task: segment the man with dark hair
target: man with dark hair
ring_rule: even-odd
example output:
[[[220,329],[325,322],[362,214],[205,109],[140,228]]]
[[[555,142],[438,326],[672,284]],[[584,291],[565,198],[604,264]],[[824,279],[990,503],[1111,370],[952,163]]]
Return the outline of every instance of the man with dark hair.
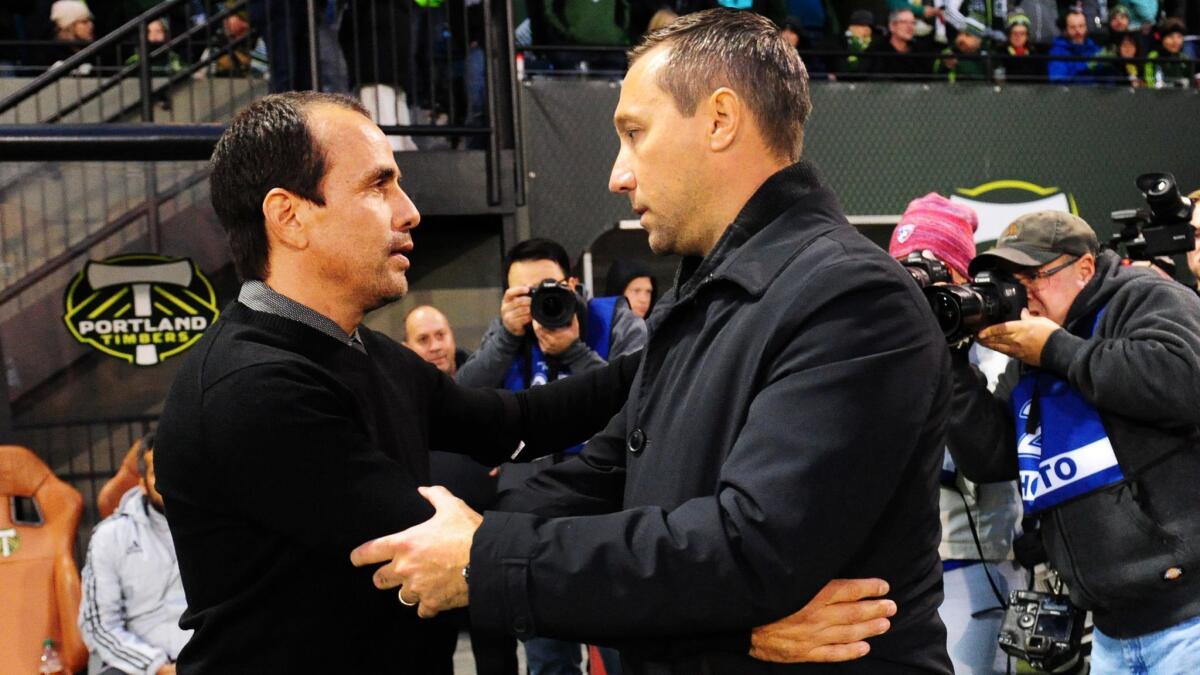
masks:
[[[1096,82],[1096,63],[1081,58],[1098,56],[1101,49],[1088,35],[1088,29],[1086,17],[1082,11],[1077,8],[1070,8],[1063,18],[1063,35],[1058,36],[1054,41],[1049,52],[1049,56],[1060,56],[1075,57],[1074,60],[1053,60],[1048,63],[1048,77],[1051,82],[1075,84],[1092,84]]]
[[[569,258],[562,246],[550,240],[536,238],[518,243],[506,254],[504,263],[505,289],[500,308],[500,317],[493,321],[484,335],[479,349],[462,366],[459,382],[468,386],[501,387],[520,389],[604,365],[610,357],[633,353],[644,346],[646,334],[644,322],[630,310],[627,301],[611,302],[601,306],[580,301],[580,310],[569,326],[555,329],[542,326],[533,320],[531,313],[531,290],[547,279],[577,293],[578,280],[571,276]],[[580,323],[581,315],[586,322],[595,321],[606,327],[604,346],[588,344],[588,333]]]
[[[630,373],[611,378],[603,392],[585,375],[560,385],[517,394],[461,388],[411,351],[359,324],[367,312],[403,296],[418,211],[401,188],[391,144],[356,101],[340,96],[310,92],[265,96],[237,114],[212,156],[211,196],[244,283],[238,297],[186,358],[167,398],[158,429],[159,480],[188,602],[180,626],[195,632],[179,657],[179,673],[274,672],[377,672],[382,669],[434,674],[452,672],[445,641],[454,642],[455,633],[418,621],[415,612],[370,587],[369,576],[346,563],[354,544],[426,520],[433,512],[415,489],[429,483],[429,449],[468,451],[491,466],[508,460],[522,438],[528,445],[521,455],[580,442],[609,418],[624,397]],[[584,391],[590,406],[581,412],[573,391]],[[555,424],[570,411],[572,426]]]
[[[533,319],[531,312],[531,290],[544,281],[553,281],[575,293],[579,282],[568,274],[571,268],[567,252],[561,245],[551,240],[536,238],[517,243],[507,253],[504,261],[505,289],[500,308],[500,317],[492,321],[478,349],[461,368],[458,378],[460,385],[483,387],[503,387],[517,391],[604,366],[610,358],[639,351],[646,344],[645,322],[635,314],[623,297],[602,298],[589,302],[579,296],[578,310],[570,325],[560,328],[546,328]],[[581,645],[577,642],[534,637],[524,641],[531,675],[568,675],[581,673]],[[516,488],[544,467],[560,461],[568,454],[578,453],[579,448],[559,448],[563,452],[533,463],[500,467],[499,489]]]
[[[517,633],[610,641],[620,648],[624,673],[950,673],[945,630],[936,613],[942,597],[939,557],[938,482],[949,388],[947,348],[923,295],[901,267],[851,226],[810,163],[798,161],[809,104],[805,66],[772,23],[759,15],[716,9],[683,16],[633,50],[613,122],[621,143],[610,178],[609,190],[628,196],[655,253],[683,256],[675,283],[660,300],[650,320],[650,338],[626,406],[578,457],[548,468],[507,494],[483,518],[441,489],[427,491],[438,513],[421,526],[364,544],[351,557],[358,566],[389,561],[374,574],[379,588],[401,587],[400,600],[419,603],[421,616],[468,604],[474,623]],[[862,633],[847,631],[839,641],[863,659],[835,666],[779,666],[746,657],[754,626],[781,618],[808,602],[831,577],[886,578],[898,610],[889,633],[882,618]]]
[[[178,623],[186,604],[174,547],[163,511],[163,498],[157,490],[154,463],[154,434],[140,440],[137,461],[141,484],[124,495],[116,512],[97,526],[92,535],[82,576],[82,596],[78,621],[82,636],[89,648],[93,671],[104,675],[119,675],[123,673],[144,673],[148,675],[174,675],[176,660],[192,631],[180,629]]]

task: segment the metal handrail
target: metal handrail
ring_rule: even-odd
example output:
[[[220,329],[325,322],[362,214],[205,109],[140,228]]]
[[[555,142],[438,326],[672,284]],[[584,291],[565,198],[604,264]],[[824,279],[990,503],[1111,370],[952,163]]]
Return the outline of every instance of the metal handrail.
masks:
[[[136,30],[141,30],[139,43],[145,46],[145,25],[153,21],[188,1],[186,0],[166,0],[130,20],[114,31],[92,43],[87,47],[54,66],[22,88],[0,101],[0,114],[4,114],[29,98],[36,95],[48,86],[68,75],[80,65],[95,57],[104,50],[125,40]],[[141,58],[145,62],[147,71],[149,67],[149,58]]]
[[[205,22],[195,25],[157,48],[149,52],[147,58],[142,58],[140,51],[137,63],[125,66],[90,92],[82,96],[73,103],[59,110],[43,122],[54,123],[75,112],[117,85],[136,70],[141,70],[143,62],[152,62],[157,58],[169,53],[173,47],[183,44],[190,38],[205,31],[245,5],[243,0],[243,5],[232,1],[228,7],[210,17]],[[150,89],[150,96],[143,95],[142,100],[135,104],[127,105],[114,116],[118,118],[145,104],[144,100],[152,100],[154,95],[162,93],[178,83],[190,79],[193,75],[231,52],[237,47],[250,42],[253,38],[253,34],[247,34],[224,45],[207,59],[202,59],[188,66],[178,73],[171,75],[165,85]]]
[[[207,176],[206,172],[198,172],[165,192],[153,195],[144,203],[110,222],[102,228],[77,242],[31,271],[24,274],[19,280],[0,291],[0,305],[7,303],[88,251],[95,246],[144,216],[152,216],[152,212],[160,208],[162,204],[203,181]]]

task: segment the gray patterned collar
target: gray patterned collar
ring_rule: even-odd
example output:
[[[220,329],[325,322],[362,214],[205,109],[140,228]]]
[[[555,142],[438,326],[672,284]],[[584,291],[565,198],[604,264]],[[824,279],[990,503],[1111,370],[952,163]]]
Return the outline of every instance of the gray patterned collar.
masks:
[[[335,322],[328,317],[271,289],[263,281],[251,280],[243,283],[237,300],[252,310],[278,316],[301,323],[352,347],[365,354],[366,351],[357,327],[350,336]]]

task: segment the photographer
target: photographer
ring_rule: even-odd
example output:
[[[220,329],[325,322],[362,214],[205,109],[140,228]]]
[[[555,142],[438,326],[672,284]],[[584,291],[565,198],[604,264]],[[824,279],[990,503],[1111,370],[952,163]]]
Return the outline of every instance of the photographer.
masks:
[[[1186,256],[1187,264],[1194,277],[1195,287],[1200,293],[1200,208],[1193,209],[1191,224],[1196,227],[1198,232],[1193,250],[1189,251]],[[1195,202],[1200,202],[1200,188],[1189,194],[1188,198]]]
[[[995,642],[1003,616],[998,595],[1006,594],[1009,588],[1022,588],[1020,567],[1011,560],[1012,542],[1021,514],[1020,497],[1014,480],[977,484],[962,477],[948,453],[943,460],[940,505],[942,536],[939,551],[943,567],[944,599],[938,611],[947,629],[947,646],[956,674],[1004,672],[1007,658]],[[892,234],[888,253],[907,267],[926,270],[926,283],[967,282],[968,267],[976,252],[974,236],[979,220],[974,210],[934,192],[911,201]],[[1011,359],[975,343],[969,350],[969,360],[983,372],[992,387]],[[910,260],[914,252],[920,260]]]
[[[1146,270],[1122,266],[1115,252],[1100,252],[1097,236],[1083,220],[1065,213],[1047,211],[1025,215],[1013,222],[992,249],[973,260],[970,272],[989,270],[1014,276],[1025,288],[1029,301],[1019,320],[991,326],[976,335],[981,344],[1014,357],[992,395],[982,375],[961,355],[956,359],[954,393],[948,436],[952,457],[966,477],[978,481],[1019,480],[1027,516],[1037,517],[1045,557],[1069,587],[1072,605],[1093,612],[1095,628],[1091,665],[1095,673],[1200,673],[1200,583],[1192,580],[1200,566],[1200,504],[1194,494],[1200,479],[1200,409],[1194,404],[1200,391],[1200,298],[1181,286]]]
[[[602,298],[587,302],[576,293],[577,279],[567,277],[570,266],[567,252],[556,242],[537,238],[518,243],[507,254],[505,260],[506,288],[500,308],[500,317],[492,322],[482,340],[480,348],[458,370],[458,383],[473,387],[503,387],[512,390],[522,390],[605,365],[608,359],[640,350],[645,345],[647,333],[644,321],[634,313],[625,298]],[[531,673],[580,673],[580,647],[578,643],[533,637],[525,643]],[[548,279],[576,294],[578,299],[574,318],[563,328],[547,328],[534,319],[532,291]],[[562,455],[523,465],[510,464],[501,468],[499,486],[501,490],[517,487],[536,472],[559,459]],[[607,669],[613,673],[617,667],[615,652],[602,650]]]
[[[569,259],[561,245],[547,239],[530,239],[515,245],[505,257],[506,288],[500,307],[500,317],[492,322],[482,339],[480,347],[459,370],[458,381],[466,386],[525,388],[604,365],[609,358],[637,351],[646,343],[645,323],[631,311],[627,302],[616,301],[607,316],[600,314],[596,319],[609,325],[607,349],[602,344],[590,345],[582,335],[579,313],[569,326],[558,329],[545,328],[532,319],[530,290],[545,280],[552,280],[575,292],[578,280],[568,277]],[[593,301],[590,308],[597,309],[597,301]],[[592,334],[603,333],[593,329]]]

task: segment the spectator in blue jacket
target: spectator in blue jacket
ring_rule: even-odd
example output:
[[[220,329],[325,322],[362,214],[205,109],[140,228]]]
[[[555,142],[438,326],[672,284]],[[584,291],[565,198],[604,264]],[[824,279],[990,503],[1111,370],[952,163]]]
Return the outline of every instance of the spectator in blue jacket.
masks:
[[[1064,26],[1064,34],[1055,39],[1049,52],[1049,56],[1094,57],[1102,50],[1089,36],[1085,14],[1077,9],[1070,9],[1065,17]],[[1078,84],[1094,84],[1097,80],[1094,62],[1081,60],[1051,60],[1048,66],[1048,74],[1051,82]]]

